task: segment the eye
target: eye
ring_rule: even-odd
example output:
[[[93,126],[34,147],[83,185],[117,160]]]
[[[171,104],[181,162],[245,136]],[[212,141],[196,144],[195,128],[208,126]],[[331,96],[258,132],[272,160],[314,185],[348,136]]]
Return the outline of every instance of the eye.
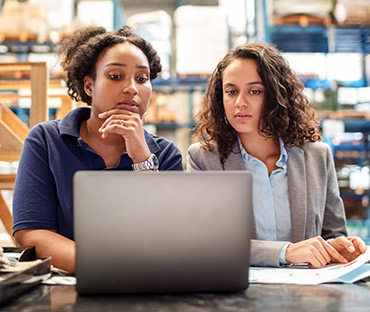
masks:
[[[230,95],[234,95],[238,92],[236,90],[232,89],[228,90],[225,90],[225,93]]]
[[[113,73],[109,74],[109,77],[113,80],[118,80],[123,76],[120,74],[111,74]]]
[[[250,90],[250,94],[254,95],[258,95],[262,93],[262,91],[260,90]]]
[[[148,78],[146,77],[138,77],[137,79],[140,83],[144,83],[148,81]]]

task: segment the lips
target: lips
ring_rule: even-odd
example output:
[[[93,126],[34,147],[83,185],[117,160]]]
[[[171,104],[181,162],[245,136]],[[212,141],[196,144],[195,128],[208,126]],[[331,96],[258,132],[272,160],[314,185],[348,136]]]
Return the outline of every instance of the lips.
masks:
[[[138,111],[139,110],[139,106],[135,101],[131,100],[129,101],[123,101],[118,103],[117,107],[120,108],[127,110],[134,113]]]
[[[238,120],[242,120],[240,121],[248,119],[252,117],[253,116],[245,112],[238,112],[233,116]]]

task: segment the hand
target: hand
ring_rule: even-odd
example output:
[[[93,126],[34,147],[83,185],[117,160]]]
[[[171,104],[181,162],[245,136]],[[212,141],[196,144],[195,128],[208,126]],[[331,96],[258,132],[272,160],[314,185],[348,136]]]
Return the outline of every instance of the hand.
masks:
[[[340,236],[342,237],[338,237],[335,239],[330,241],[329,244],[334,248],[349,262],[357,258],[358,256],[366,251],[366,247],[365,243],[361,238],[357,237],[350,237]],[[330,262],[337,262],[333,259],[332,258]]]
[[[144,113],[141,117],[139,114],[120,108],[116,108],[99,114],[99,118],[106,119],[98,131],[102,134],[102,138],[107,138],[111,134],[121,135],[125,141],[126,151],[135,164],[147,160],[151,153],[145,139],[143,126],[145,117]],[[123,126],[121,123],[123,120]]]
[[[325,265],[333,259],[335,259],[335,262],[344,263],[349,262],[333,247],[321,237],[317,236],[297,243],[292,244],[287,247],[285,257],[286,261],[294,264],[303,263],[308,263],[310,267],[315,268],[319,268]]]

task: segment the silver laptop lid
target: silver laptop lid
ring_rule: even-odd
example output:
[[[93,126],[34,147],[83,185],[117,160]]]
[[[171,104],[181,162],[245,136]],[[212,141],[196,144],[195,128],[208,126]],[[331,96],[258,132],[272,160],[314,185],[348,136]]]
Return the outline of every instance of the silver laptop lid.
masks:
[[[220,291],[234,291],[245,289],[248,285],[249,256],[250,246],[250,224],[252,207],[251,194],[251,175],[247,172],[237,171],[227,172],[223,171],[188,173],[180,172],[138,173],[119,171],[79,171],[74,178],[74,231],[76,246],[76,265],[77,291],[81,294],[181,292]]]

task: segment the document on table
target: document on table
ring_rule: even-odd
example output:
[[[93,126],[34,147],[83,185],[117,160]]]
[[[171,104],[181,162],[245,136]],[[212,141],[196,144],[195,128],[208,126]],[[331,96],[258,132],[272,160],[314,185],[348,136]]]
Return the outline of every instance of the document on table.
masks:
[[[319,269],[314,269],[310,268],[306,265],[279,268],[263,267],[251,267],[249,274],[249,283],[275,283],[298,284],[314,285],[322,283],[353,283],[359,280],[370,276],[370,264],[366,264],[370,259],[370,248],[368,247],[366,252],[347,264],[331,264]]]

